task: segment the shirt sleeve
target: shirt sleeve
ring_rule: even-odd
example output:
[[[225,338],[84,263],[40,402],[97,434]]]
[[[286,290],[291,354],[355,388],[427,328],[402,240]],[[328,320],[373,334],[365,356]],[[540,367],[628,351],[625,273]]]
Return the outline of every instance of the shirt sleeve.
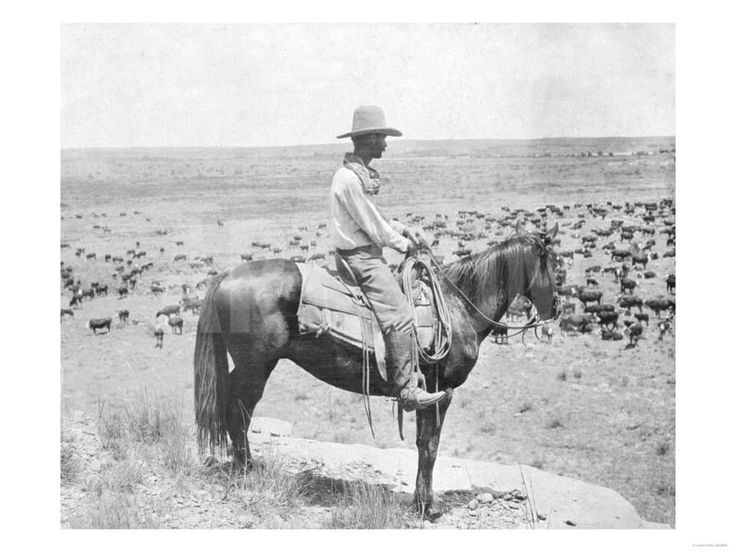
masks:
[[[375,206],[367,197],[363,190],[358,177],[352,173],[346,175],[336,194],[337,198],[356,223],[376,245],[391,247],[405,254],[409,246],[409,241],[404,237],[388,223]]]

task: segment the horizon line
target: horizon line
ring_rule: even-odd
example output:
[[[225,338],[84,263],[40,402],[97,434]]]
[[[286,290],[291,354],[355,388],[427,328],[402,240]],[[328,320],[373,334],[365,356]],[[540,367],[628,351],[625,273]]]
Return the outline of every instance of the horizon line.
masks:
[[[257,149],[280,148],[337,146],[342,144],[332,142],[330,143],[296,144],[288,145],[253,146],[235,145],[215,145],[163,146],[159,145],[153,146],[136,145],[132,146],[83,146],[61,147],[60,151],[85,150],[107,150],[114,149],[118,150],[125,149],[131,150],[138,149]],[[586,139],[647,139],[658,138],[675,139],[677,135],[624,135],[590,136],[561,136],[526,138],[465,138],[427,139],[417,138],[402,140],[402,142],[459,142],[482,141],[498,141],[502,142],[521,141],[566,140],[573,139],[577,140]],[[346,141],[342,143],[349,146],[350,142]]]

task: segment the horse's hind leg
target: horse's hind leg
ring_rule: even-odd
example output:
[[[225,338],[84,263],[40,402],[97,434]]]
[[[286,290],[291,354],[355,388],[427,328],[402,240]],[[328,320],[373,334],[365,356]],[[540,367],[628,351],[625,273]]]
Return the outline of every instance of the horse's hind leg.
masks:
[[[262,397],[268,378],[276,365],[277,359],[268,363],[238,365],[230,374],[230,390],[228,420],[228,431],[233,447],[233,462],[238,466],[250,467],[252,463],[252,457],[247,436],[255,407]]]

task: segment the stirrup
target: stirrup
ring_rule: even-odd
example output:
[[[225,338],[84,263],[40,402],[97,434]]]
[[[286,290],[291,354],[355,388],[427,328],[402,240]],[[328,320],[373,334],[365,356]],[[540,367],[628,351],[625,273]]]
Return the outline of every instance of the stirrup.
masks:
[[[400,391],[398,401],[399,405],[404,411],[409,412],[416,410],[422,410],[428,407],[436,404],[443,400],[446,396],[446,392],[442,391],[434,393],[430,393],[418,387],[406,387]]]

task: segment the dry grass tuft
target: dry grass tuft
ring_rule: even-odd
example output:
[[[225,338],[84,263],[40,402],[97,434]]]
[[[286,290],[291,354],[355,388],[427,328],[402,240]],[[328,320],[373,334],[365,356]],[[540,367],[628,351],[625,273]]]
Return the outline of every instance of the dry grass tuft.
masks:
[[[400,501],[394,493],[383,487],[360,482],[347,484],[338,498],[338,505],[333,509],[331,518],[324,528],[335,529],[392,529],[415,528],[420,526],[420,521],[413,510],[413,506]]]

